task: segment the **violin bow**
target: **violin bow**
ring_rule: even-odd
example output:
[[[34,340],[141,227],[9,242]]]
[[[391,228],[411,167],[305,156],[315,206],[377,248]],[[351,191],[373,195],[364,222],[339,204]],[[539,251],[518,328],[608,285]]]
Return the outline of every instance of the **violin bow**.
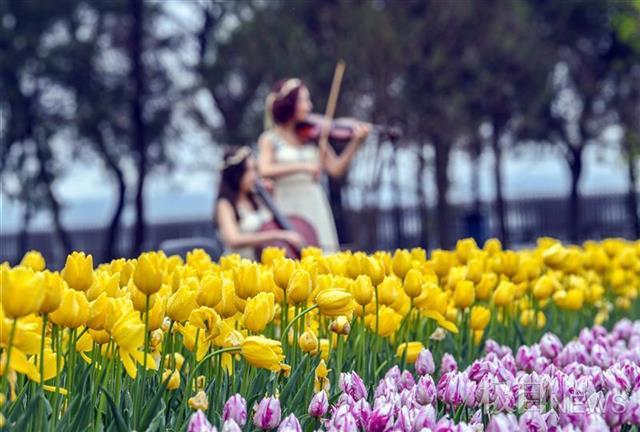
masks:
[[[334,117],[338,98],[346,64],[342,59],[336,65],[325,113],[325,124],[321,131],[319,139],[319,147],[321,155],[324,156],[328,145],[329,136],[331,127],[330,124]]]

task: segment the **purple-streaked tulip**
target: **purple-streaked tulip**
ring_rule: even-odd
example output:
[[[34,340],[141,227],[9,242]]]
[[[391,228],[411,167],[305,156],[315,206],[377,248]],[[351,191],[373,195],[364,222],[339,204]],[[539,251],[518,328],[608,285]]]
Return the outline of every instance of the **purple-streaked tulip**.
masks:
[[[356,401],[367,397],[367,390],[365,384],[356,372],[352,372],[348,373],[340,373],[339,386],[342,391],[350,396]]]
[[[597,432],[608,431],[609,429],[605,420],[603,417],[595,413],[588,413],[584,415],[583,425],[580,429],[584,432]]]
[[[296,416],[292,413],[284,419],[278,428],[278,432],[302,432],[302,428]]]
[[[235,394],[228,399],[223,408],[223,414],[222,418],[225,422],[230,419],[234,420],[237,425],[241,427],[245,426],[247,419],[247,404],[245,399],[239,394]]]
[[[495,390],[496,382],[494,378],[490,375],[485,375],[477,386],[476,389],[476,402],[483,405],[487,405],[491,403],[495,400]]]
[[[476,397],[477,383],[473,381],[467,379],[465,382],[465,386],[464,403],[466,407],[470,408],[474,408],[478,405]]]
[[[222,424],[221,432],[242,432],[242,428],[232,419],[227,419],[229,420],[224,421],[223,426]]]
[[[386,403],[378,407],[373,410],[368,420],[366,430],[369,432],[382,432],[387,430],[390,426],[392,419],[393,405]]]
[[[397,392],[397,385],[392,379],[388,378],[384,378],[379,381],[374,393],[374,399],[390,393]]]
[[[213,432],[217,430],[214,426],[211,425],[203,411],[199,410],[191,416],[187,429],[187,432]]]
[[[546,333],[540,341],[540,348],[542,355],[552,360],[556,358],[562,349],[563,347],[562,343],[559,338],[555,335],[551,333]]]
[[[359,429],[364,429],[368,422],[371,415],[372,410],[370,405],[366,399],[361,399],[356,402],[352,408],[351,412],[357,423]]]
[[[527,346],[522,346],[518,348],[515,359],[516,361],[516,365],[521,369],[525,371],[531,371],[533,368],[535,362],[536,356],[534,353],[534,351]]]
[[[498,413],[498,414],[492,416],[487,427],[486,432],[510,432],[518,430],[519,426],[517,418],[513,414],[509,413],[509,414]]]
[[[546,421],[541,414],[539,408],[533,407],[524,412],[521,416],[519,421],[520,431],[523,432],[539,432],[546,431],[547,429]]]
[[[625,413],[624,417],[624,421],[633,425],[640,426],[640,389],[632,393],[629,399]]]
[[[255,409],[255,413],[253,417],[253,422],[256,427],[265,430],[271,430],[276,428],[280,424],[281,418],[281,408],[279,399],[275,397],[265,397],[260,402]]]
[[[391,380],[393,383],[397,383],[399,380],[401,376],[401,372],[400,368],[396,365],[395,365],[388,370],[383,378]]]
[[[606,348],[599,344],[594,344],[591,350],[591,358],[594,364],[604,369],[610,367],[612,363],[612,359],[608,352]]]
[[[415,412],[414,425],[414,431],[418,432],[424,429],[431,429],[435,428],[436,420],[436,413],[434,408],[431,404],[420,408]]]
[[[336,410],[328,426],[327,431],[357,431],[358,427],[357,423],[353,415],[350,410],[347,406],[343,405]]]
[[[322,390],[315,394],[312,399],[309,405],[308,410],[308,414],[312,417],[318,418],[322,417],[327,413],[329,406],[327,394],[324,390]]]
[[[403,390],[404,389],[408,390],[412,389],[415,385],[416,384],[412,374],[408,371],[406,370],[404,371],[403,371],[398,382],[398,386],[399,390]]]
[[[394,430],[401,432],[412,432],[412,423],[413,423],[410,412],[408,407],[402,406],[397,415],[396,421],[394,425]]]
[[[467,377],[462,373],[454,372],[450,372],[443,375],[438,382],[437,389],[438,398],[448,405],[458,406],[462,404],[466,395],[466,385]]]
[[[603,413],[604,419],[609,426],[615,427],[621,425],[628,405],[628,399],[626,395],[615,390],[606,394],[604,402]]]
[[[442,358],[441,365],[441,369],[439,373],[444,374],[448,372],[453,372],[458,370],[458,368],[457,363],[455,359],[451,354],[447,353],[445,353]]]
[[[416,360],[415,365],[416,372],[420,375],[433,374],[435,371],[435,365],[432,354],[429,349],[423,348],[420,352]]]
[[[500,383],[495,386],[495,402],[494,400],[496,410],[501,411],[511,411],[515,406],[515,398],[511,390],[507,384]]]

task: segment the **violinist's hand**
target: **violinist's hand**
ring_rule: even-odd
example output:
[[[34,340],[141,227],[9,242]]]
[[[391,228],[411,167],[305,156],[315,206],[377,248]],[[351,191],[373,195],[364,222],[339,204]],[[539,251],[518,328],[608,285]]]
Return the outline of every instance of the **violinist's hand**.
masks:
[[[299,249],[305,246],[305,242],[303,237],[298,233],[294,231],[282,231],[281,236],[282,240]]]
[[[312,163],[305,164],[305,171],[311,175],[314,179],[315,180],[319,180],[321,176],[322,172],[320,164],[315,162],[310,162]]]
[[[260,181],[265,190],[266,190],[270,193],[273,193],[274,189],[274,182],[270,179],[268,179],[262,178]]]
[[[357,123],[353,130],[353,140],[357,142],[359,144],[363,142],[367,137],[370,132],[370,127],[368,124],[364,123]]]

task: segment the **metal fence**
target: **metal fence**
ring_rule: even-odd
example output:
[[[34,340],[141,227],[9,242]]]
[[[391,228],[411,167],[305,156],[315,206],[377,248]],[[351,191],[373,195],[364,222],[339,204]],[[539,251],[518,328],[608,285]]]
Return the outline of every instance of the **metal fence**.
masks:
[[[422,218],[419,206],[405,208],[379,209],[345,209],[345,222],[350,238],[347,247],[369,251],[377,249],[392,249],[399,247],[425,246],[429,248],[436,247],[436,237],[435,208],[426,209],[426,218]],[[567,225],[568,203],[566,198],[532,198],[507,201],[507,224],[511,243],[516,245],[531,244],[540,236],[550,236],[562,239],[567,239]],[[632,222],[626,207],[626,196],[622,194],[582,197],[581,202],[581,225],[580,230],[582,239],[599,239],[607,237],[622,237],[629,238],[633,237]],[[204,237],[212,238],[216,235],[214,225],[208,220],[189,221],[152,224],[147,227],[147,240],[146,249],[155,249],[164,240],[175,238]],[[27,244],[28,248],[40,250],[52,267],[60,267],[66,258],[53,233],[47,232],[30,233]],[[104,228],[90,229],[71,229],[69,233],[74,249],[89,252],[100,258],[103,247]],[[468,232],[465,225],[465,217],[470,211],[469,205],[453,205],[450,212],[449,238],[455,239],[467,236]],[[18,234],[0,235],[0,261],[16,262],[24,251],[18,251]],[[492,203],[484,203],[481,207],[486,223],[488,235],[496,235],[497,222]],[[131,228],[123,228],[120,233],[116,248],[123,257],[131,247]],[[429,244],[423,244],[424,230],[429,233]]]

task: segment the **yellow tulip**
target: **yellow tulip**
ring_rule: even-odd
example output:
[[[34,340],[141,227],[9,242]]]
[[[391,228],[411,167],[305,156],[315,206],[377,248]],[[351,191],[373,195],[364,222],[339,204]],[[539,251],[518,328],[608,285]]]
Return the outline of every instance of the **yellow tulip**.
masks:
[[[266,369],[276,372],[280,371],[285,357],[283,354],[281,343],[263,336],[249,336],[241,343],[241,351],[242,355],[247,362],[254,367]]]
[[[460,262],[464,264],[470,259],[474,251],[478,251],[478,246],[473,238],[464,238],[466,239],[461,239],[457,241],[456,246],[456,254]]]
[[[136,266],[133,275],[133,280],[138,290],[140,290],[144,295],[148,296],[153,294],[160,290],[163,278],[163,271],[160,257],[157,253],[147,252],[142,254],[138,257]]]
[[[412,257],[410,253],[405,249],[396,249],[392,259],[392,265],[393,273],[400,278],[403,279],[408,271],[411,269],[412,263]]]
[[[491,272],[483,273],[480,280],[477,284],[475,293],[478,300],[482,300],[484,301],[489,299],[493,290],[498,282],[498,278],[496,274]]]
[[[407,295],[411,298],[417,297],[421,294],[422,290],[422,274],[418,270],[414,269],[410,269],[406,274],[404,280],[404,290]]]
[[[205,412],[207,411],[209,405],[208,400],[206,393],[202,389],[196,393],[196,395],[188,399],[188,404],[191,409],[195,411],[199,410]]]
[[[26,253],[21,260],[20,265],[26,267],[30,268],[35,271],[42,271],[46,268],[46,263],[44,258],[41,253],[37,251],[31,250]]]
[[[312,290],[312,285],[311,276],[307,270],[299,269],[293,272],[289,280],[286,290],[287,302],[296,305],[306,302]]]
[[[465,280],[459,281],[456,285],[454,293],[454,302],[457,308],[463,310],[472,305],[475,300],[475,291],[474,287],[473,282]]]
[[[351,288],[352,294],[355,300],[359,305],[364,306],[370,303],[373,298],[373,286],[370,278],[366,275],[359,275],[356,279]]]
[[[537,329],[543,329],[546,325],[546,317],[543,311],[538,311],[537,314],[534,314],[534,310],[530,309],[522,311],[520,318],[520,324],[525,327],[533,324],[534,317],[536,320],[536,325]]]
[[[277,259],[273,262],[274,278],[277,285],[282,289],[287,289],[291,276],[292,276],[296,266],[295,262],[293,260],[286,258],[280,258],[282,259]]]
[[[401,283],[399,279],[395,276],[387,276],[377,288],[377,301],[382,305],[390,306],[396,301],[398,294],[398,290],[401,289]]]
[[[363,264],[363,269],[366,276],[368,276],[371,281],[372,285],[376,286],[381,283],[385,276],[384,268],[382,263],[375,258],[371,257],[367,257]]]
[[[62,271],[62,275],[69,286],[71,288],[78,291],[85,291],[90,288],[93,282],[93,260],[92,255],[87,255],[83,252],[74,252],[67,256],[65,266]]]
[[[350,333],[351,325],[349,319],[345,316],[338,316],[335,320],[330,323],[329,329],[336,334],[341,335],[347,335]]]
[[[515,286],[513,283],[503,280],[499,284],[494,293],[493,299],[496,306],[506,306],[513,302],[515,298]]]
[[[470,258],[467,263],[467,269],[466,278],[471,281],[475,284],[478,284],[481,280],[484,274],[484,261],[479,258]]]
[[[391,308],[386,306],[381,306],[379,310],[379,325],[378,334],[384,337],[392,335],[399,327],[403,317]],[[376,331],[376,315],[368,315],[365,319],[366,324],[372,331]]]
[[[502,245],[499,239],[493,238],[486,240],[483,247],[483,250],[488,253],[489,257],[497,254],[502,251]]]
[[[192,310],[198,307],[196,301],[197,291],[189,289],[187,286],[183,286],[170,296],[167,302],[166,314],[174,321],[181,322],[187,320]]]
[[[146,312],[146,307],[152,308],[154,306],[157,296],[157,294],[147,295],[141,291],[131,282],[128,287],[129,296],[132,302],[134,309],[140,312]]]
[[[113,325],[110,332],[112,337],[118,348],[119,356],[126,371],[131,378],[135,380],[137,373],[136,362],[143,365],[145,361],[145,356],[144,352],[140,350],[144,344],[145,324],[141,321],[138,312],[132,311],[125,315],[122,315]],[[151,355],[147,353],[146,358],[146,364],[148,369],[157,369],[156,363]]]
[[[234,316],[237,312],[236,301],[235,303],[236,296],[233,282],[228,279],[223,279],[222,284],[222,294],[220,302],[215,306],[215,309],[222,317],[227,318]]]
[[[425,248],[417,247],[416,248],[412,248],[410,252],[413,260],[423,264],[427,261],[427,256]]]
[[[346,265],[347,274],[350,278],[354,279],[364,272],[364,266],[366,258],[365,254],[361,252],[357,252],[348,256],[347,261],[347,267]]]
[[[261,263],[267,266],[271,266],[275,260],[285,258],[285,251],[283,248],[275,247],[267,247],[262,250],[261,255]]]
[[[10,270],[3,266],[0,281],[0,297],[3,309],[7,317],[14,319],[22,317],[38,311],[44,302],[46,294],[45,279],[42,273],[34,271],[26,267],[17,267]]]
[[[148,330],[153,331],[161,328],[164,322],[165,315],[166,311],[166,307],[168,298],[160,295],[158,292],[158,296],[152,307],[149,310]]]
[[[560,242],[556,242],[556,243],[545,249],[542,256],[544,264],[549,267],[555,269],[561,268],[567,256],[568,251]]]
[[[315,369],[315,377],[318,378],[327,378],[330,371],[327,367],[324,359],[321,359],[321,360],[318,365]]]
[[[84,325],[89,317],[90,311],[90,305],[83,292],[77,291],[70,289],[65,289],[62,295],[61,303],[58,309],[50,314],[51,321],[58,325],[65,327],[74,329]]]
[[[317,354],[319,347],[319,342],[317,337],[311,330],[307,330],[301,334],[298,341],[298,345],[303,352],[313,355]]]
[[[446,276],[453,264],[453,258],[451,252],[438,249],[432,250],[431,260],[435,273],[441,278]]]
[[[339,289],[328,289],[319,293],[316,297],[316,303],[321,314],[327,316],[332,316],[351,315],[355,305],[352,296],[349,292]]]
[[[562,309],[574,311],[580,310],[582,308],[584,301],[584,294],[582,290],[578,289],[571,289],[567,291],[562,291],[563,295],[558,296],[554,295],[554,302]]]
[[[490,322],[491,314],[490,310],[486,307],[477,305],[479,306],[475,306],[471,309],[470,322],[470,327],[474,330],[484,330]]]
[[[111,339],[110,335],[107,331],[103,330],[95,330],[89,329],[88,332],[91,336],[92,340],[96,342],[99,345],[103,345],[108,343]]]
[[[411,342],[404,343],[398,346],[396,353],[397,358],[402,359],[406,350],[406,359],[407,363],[411,364],[415,363],[416,360],[421,351],[424,349],[424,345],[420,342],[415,341]]]
[[[106,317],[108,310],[109,300],[105,293],[102,293],[98,298],[90,303],[89,310],[89,315],[86,321],[86,326],[94,330],[103,330]]]
[[[174,369],[178,371],[181,371],[183,365],[185,360],[183,355],[178,352],[174,352],[173,354],[166,354],[164,361],[164,367],[168,369]]]
[[[164,370],[162,377],[162,382],[165,383],[167,389],[171,391],[180,388],[180,373],[176,370],[173,371],[169,370]]]
[[[329,340],[326,338],[323,338],[319,339],[319,344],[321,359],[324,361],[328,361],[330,351],[330,347]]]
[[[246,301],[244,312],[244,327],[255,333],[259,333],[263,331],[270,322],[274,319],[275,313],[275,307],[274,294],[262,292]]]
[[[246,299],[255,295],[258,293],[258,276],[259,272],[256,264],[251,263],[242,265],[236,269],[235,276],[235,284],[236,294],[238,298]]]
[[[188,320],[190,324],[201,329],[206,331],[211,337],[217,336],[219,332],[218,323],[221,319],[217,312],[213,309],[205,306],[201,306],[192,310]]]
[[[207,275],[201,280],[196,299],[198,305],[202,306],[215,307],[220,301],[222,297],[222,280],[218,275],[212,274]]]
[[[500,262],[501,273],[502,273],[510,277],[516,274],[518,270],[519,266],[519,262],[520,256],[516,252],[511,250],[508,250],[501,253]]]
[[[533,295],[535,299],[539,300],[543,300],[549,298],[553,293],[558,283],[553,277],[548,275],[544,275],[539,278],[536,282],[533,288]]]
[[[44,273],[44,281],[45,293],[43,301],[39,309],[39,314],[47,314],[57,309],[60,305],[63,291],[67,286],[60,274],[46,271]]]

